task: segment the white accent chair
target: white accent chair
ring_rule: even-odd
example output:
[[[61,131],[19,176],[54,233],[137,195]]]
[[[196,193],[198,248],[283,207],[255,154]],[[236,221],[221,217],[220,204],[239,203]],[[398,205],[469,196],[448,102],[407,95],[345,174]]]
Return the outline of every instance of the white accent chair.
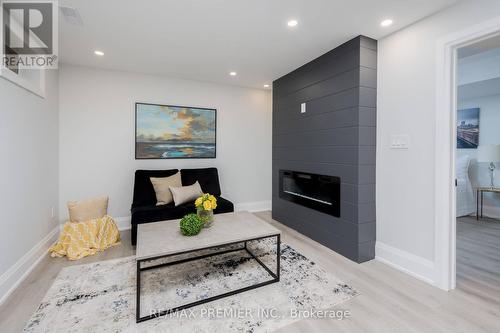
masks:
[[[471,214],[475,212],[475,205],[473,189],[471,183],[469,176],[469,172],[470,160],[469,156],[465,155],[464,156],[458,157],[456,161],[456,173],[457,183],[456,194],[457,192],[456,213],[457,217],[466,216]]]

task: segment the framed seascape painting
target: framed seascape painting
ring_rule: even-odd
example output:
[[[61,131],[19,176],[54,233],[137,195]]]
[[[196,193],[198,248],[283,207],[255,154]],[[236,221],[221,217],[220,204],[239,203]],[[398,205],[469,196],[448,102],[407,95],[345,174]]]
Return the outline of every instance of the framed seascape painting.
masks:
[[[216,158],[216,109],[140,103],[136,103],[135,159],[170,159],[193,158]]]
[[[467,109],[458,110],[457,117],[457,149],[476,149],[479,144],[479,120],[480,108],[471,108]]]

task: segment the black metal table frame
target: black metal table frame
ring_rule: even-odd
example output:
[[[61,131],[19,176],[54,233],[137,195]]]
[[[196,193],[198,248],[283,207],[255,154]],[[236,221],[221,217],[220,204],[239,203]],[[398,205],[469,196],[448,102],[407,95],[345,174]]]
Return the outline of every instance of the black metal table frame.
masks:
[[[476,220],[479,220],[479,218],[483,219],[483,190],[478,188],[476,191]]]
[[[136,261],[137,269],[136,273],[137,278],[136,307],[136,322],[138,323],[163,316],[171,313],[216,300],[254,289],[280,281],[280,270],[281,234],[274,234],[273,235],[255,238],[213,246],[186,251],[139,260]],[[263,267],[273,279],[256,284],[231,291],[204,299],[189,303],[142,317],[140,314],[140,302],[141,290],[140,286],[141,280],[141,272],[153,269],[170,266],[196,260],[198,260],[222,254],[233,252],[241,251],[244,250]],[[256,241],[268,238],[276,238],[277,255],[276,256],[276,273],[270,269],[256,256],[248,249],[247,242]],[[191,253],[234,245],[244,243],[243,247],[234,248],[193,257],[146,267],[141,267],[141,263],[179,255]]]

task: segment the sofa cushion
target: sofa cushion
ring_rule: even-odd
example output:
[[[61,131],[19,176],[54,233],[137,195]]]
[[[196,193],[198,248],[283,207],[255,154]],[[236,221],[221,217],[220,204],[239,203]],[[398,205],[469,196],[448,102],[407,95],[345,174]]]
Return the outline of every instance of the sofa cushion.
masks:
[[[170,190],[173,197],[174,204],[176,207],[185,203],[193,202],[199,197],[203,194],[199,183],[196,181],[193,185],[177,187],[169,186]]]
[[[215,214],[227,213],[234,212],[234,206],[232,202],[222,197],[216,197],[217,201],[217,207],[214,211]]]
[[[162,221],[166,220],[179,219],[190,213],[195,213],[196,209],[193,202],[191,202],[176,206],[172,203],[165,205],[158,206],[154,205],[132,208],[132,225],[153,222]],[[217,197],[217,207],[214,211],[215,214],[234,212],[234,205],[228,200],[221,197]]]
[[[172,203],[165,205],[156,206],[156,205],[138,207],[132,209],[132,224],[139,224],[153,222],[176,219],[180,219],[185,215],[195,210],[193,209],[186,204],[175,207],[173,201]]]
[[[156,205],[156,194],[150,179],[152,177],[157,178],[168,177],[173,175],[177,173],[179,169],[171,169],[167,170],[137,170],[135,173],[135,180],[134,187],[133,202],[132,207]]]
[[[172,176],[166,177],[157,178],[155,177],[151,177],[150,180],[153,186],[156,196],[157,203],[156,204],[157,206],[167,204],[173,201],[173,197],[171,192],[170,187],[181,187],[181,181],[180,172],[178,172]]]
[[[182,185],[185,186],[193,185],[197,181],[198,181],[204,193],[209,193],[215,196],[220,196],[221,194],[219,179],[217,169],[215,168],[202,168],[198,169],[181,169],[181,173]]]

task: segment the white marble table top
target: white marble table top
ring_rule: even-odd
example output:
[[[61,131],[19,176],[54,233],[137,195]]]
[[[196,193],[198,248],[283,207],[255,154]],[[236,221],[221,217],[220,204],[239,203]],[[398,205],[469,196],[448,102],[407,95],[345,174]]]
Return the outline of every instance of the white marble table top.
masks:
[[[136,252],[136,260],[145,260],[160,256],[164,256],[182,252],[194,250],[248,240],[250,239],[282,234],[279,230],[263,220],[248,212],[238,212],[214,215],[214,222],[212,226],[208,228],[203,228],[199,234],[194,236],[183,236],[180,231],[179,224],[179,220],[172,220],[138,225],[138,230]]]

